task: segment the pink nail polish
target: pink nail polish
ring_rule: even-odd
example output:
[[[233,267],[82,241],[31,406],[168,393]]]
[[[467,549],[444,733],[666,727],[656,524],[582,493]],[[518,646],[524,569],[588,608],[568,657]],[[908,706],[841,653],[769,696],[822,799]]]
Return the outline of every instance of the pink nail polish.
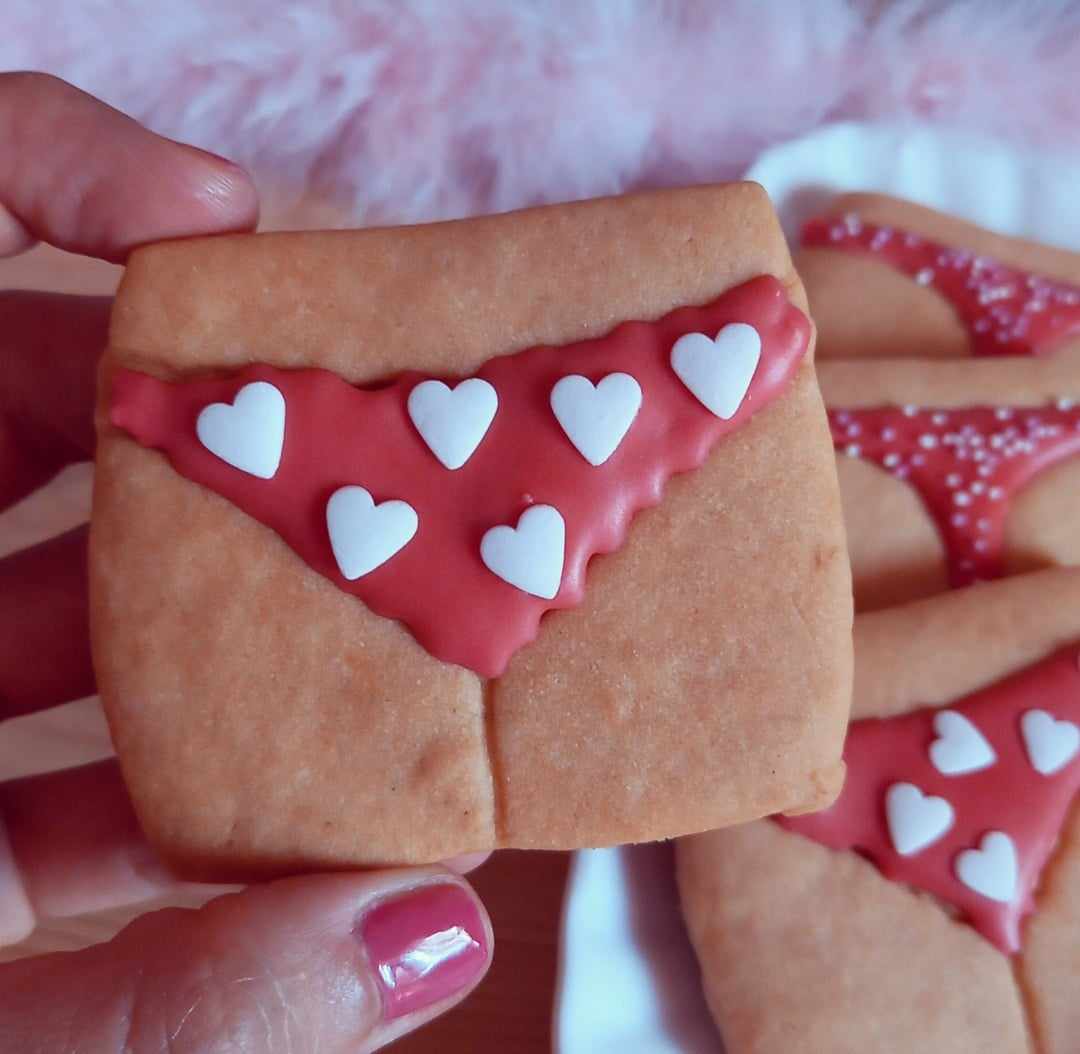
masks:
[[[484,969],[487,959],[487,939],[481,914],[474,900],[459,886],[451,883],[424,887],[375,907],[361,923],[360,932],[375,972],[382,995],[384,1020],[393,1020],[442,1000],[468,986]]]

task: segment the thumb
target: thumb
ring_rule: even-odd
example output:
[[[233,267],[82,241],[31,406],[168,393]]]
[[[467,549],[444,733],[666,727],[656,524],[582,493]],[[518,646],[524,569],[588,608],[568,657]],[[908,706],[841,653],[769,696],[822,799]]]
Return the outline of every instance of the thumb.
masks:
[[[374,1050],[450,1008],[478,983],[490,963],[492,942],[489,919],[473,892],[459,876],[437,869],[287,879],[218,898],[198,910],[167,909],[142,916],[107,943],[82,950],[17,961],[0,968],[0,1050],[44,1054],[73,1049],[88,1054],[224,1054],[241,1050],[248,1054],[352,1054]]]

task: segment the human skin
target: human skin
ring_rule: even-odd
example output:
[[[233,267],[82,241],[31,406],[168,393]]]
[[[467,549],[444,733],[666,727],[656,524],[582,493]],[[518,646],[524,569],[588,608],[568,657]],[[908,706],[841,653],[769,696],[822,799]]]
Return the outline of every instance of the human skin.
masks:
[[[480,981],[491,959],[492,937],[487,915],[460,873],[479,861],[453,860],[448,867],[291,878],[217,898],[198,911],[166,910],[144,915],[107,943],[75,952],[18,960],[0,967],[0,1049],[37,1054],[70,1049],[103,1054],[168,1049],[173,1052],[370,1051],[415,1028],[457,1003]],[[254,228],[259,211],[255,189],[244,170],[213,155],[163,139],[69,85],[39,74],[4,74],[0,76],[0,257],[13,256],[37,242],[123,264],[132,248],[151,240]],[[38,916],[70,915],[141,900],[166,891],[173,881],[145,843],[114,761],[0,784],[0,943],[17,941],[31,931]],[[97,360],[105,344],[109,299],[0,291],[0,511],[40,488],[66,465],[93,457],[92,416]],[[0,560],[0,722],[92,694],[95,687],[87,636],[86,529],[82,527]],[[449,931],[458,936],[454,952],[421,977],[409,975],[407,951]]]

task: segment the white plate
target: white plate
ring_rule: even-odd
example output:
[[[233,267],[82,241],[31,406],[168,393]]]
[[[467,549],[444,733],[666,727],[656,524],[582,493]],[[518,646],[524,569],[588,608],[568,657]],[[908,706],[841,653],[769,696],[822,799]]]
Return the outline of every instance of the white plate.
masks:
[[[578,853],[571,871],[563,922],[560,994],[555,1007],[556,1048],[560,1054],[714,1054],[723,1049],[706,1011],[695,963],[679,916],[668,846],[645,846]],[[847,124],[827,126],[808,136],[765,152],[746,175],[762,183],[774,198],[789,237],[834,194],[848,190],[879,190],[956,214],[999,231],[1080,250],[1080,157],[1021,152],[1001,143],[931,128]]]

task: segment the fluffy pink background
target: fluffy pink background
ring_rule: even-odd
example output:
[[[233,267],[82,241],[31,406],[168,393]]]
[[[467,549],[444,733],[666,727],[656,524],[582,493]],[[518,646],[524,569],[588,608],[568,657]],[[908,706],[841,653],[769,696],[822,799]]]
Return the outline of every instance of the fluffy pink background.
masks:
[[[956,124],[1022,142],[1080,145],[1080,4],[1058,0],[811,0],[295,0],[1,0],[0,68],[38,68],[59,74],[168,134],[236,157],[281,194],[329,199],[356,223],[442,217],[618,191],[629,187],[707,180],[737,175],[763,147],[837,118],[917,119]]]

